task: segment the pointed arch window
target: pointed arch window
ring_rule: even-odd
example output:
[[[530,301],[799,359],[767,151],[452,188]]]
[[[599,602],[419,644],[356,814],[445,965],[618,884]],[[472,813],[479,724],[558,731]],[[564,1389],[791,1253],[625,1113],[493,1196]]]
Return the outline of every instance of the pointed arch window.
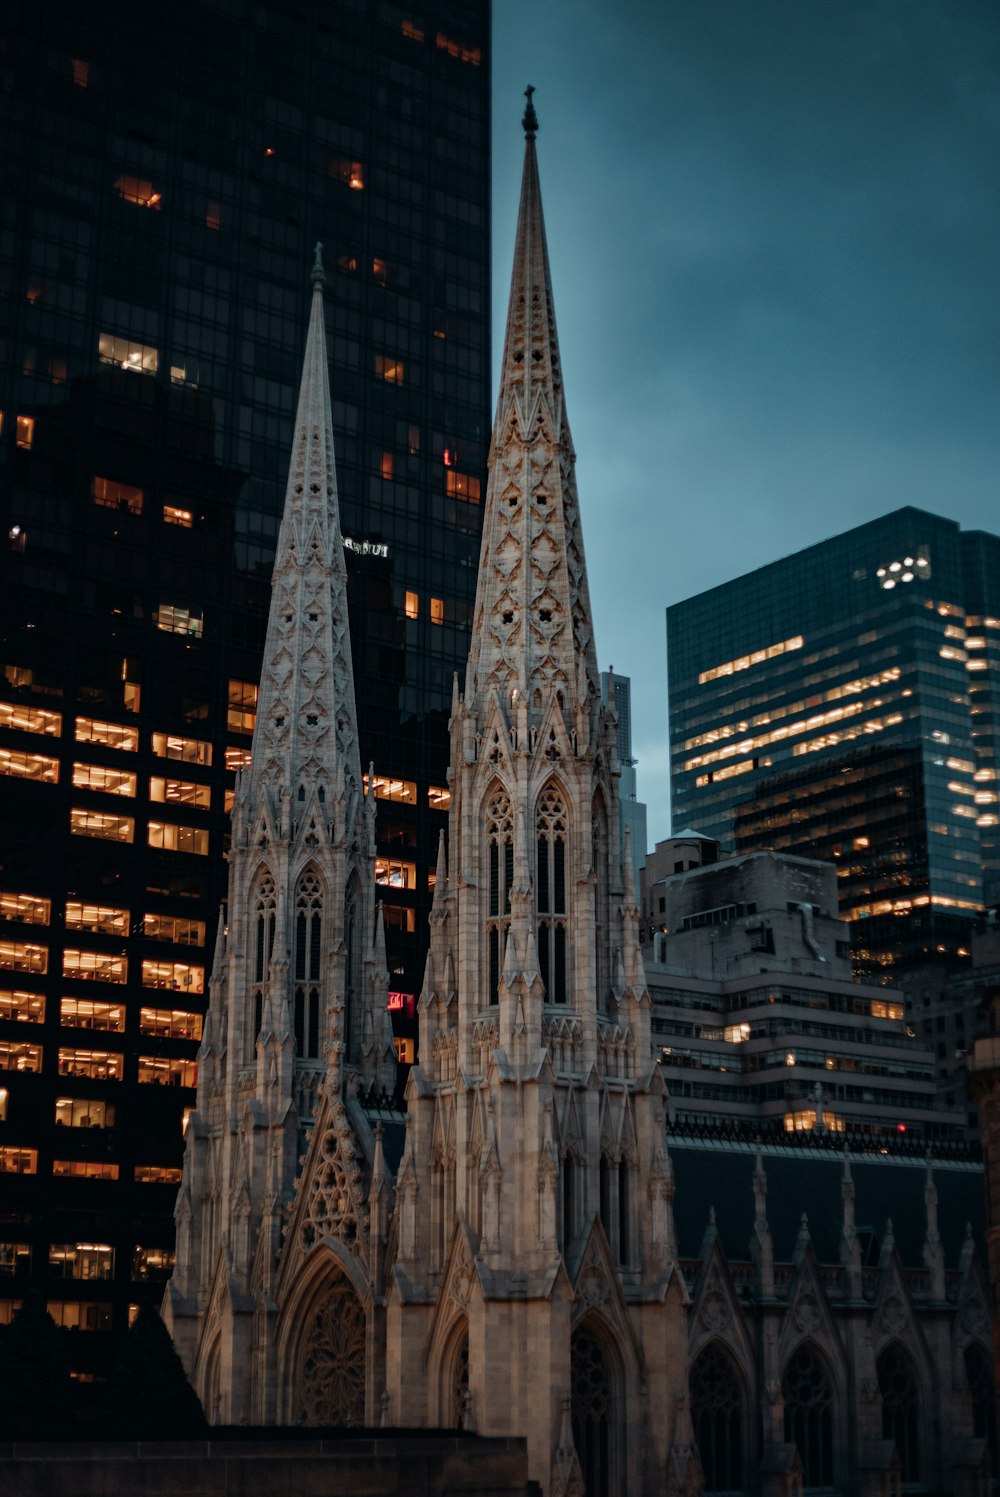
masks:
[[[897,1343],[892,1343],[879,1354],[876,1363],[876,1372],[882,1400],[882,1430],[884,1439],[894,1441],[901,1463],[901,1478],[904,1483],[920,1482],[919,1422],[920,1414],[919,1390],[912,1362],[909,1357]]]
[[[295,903],[294,974],[294,1026],[297,1056],[314,1059],[320,1055],[320,988],[322,973],[322,926],[323,892],[319,878],[314,869],[307,869],[301,876],[296,887]]]
[[[502,786],[496,785],[488,797],[486,807],[486,844],[487,848],[486,891],[487,992],[489,1004],[497,1004],[504,945],[510,922],[510,892],[513,880],[513,816],[510,798]]]
[[[263,990],[268,978],[268,970],[273,950],[276,918],[276,897],[273,877],[268,873],[263,873],[258,880],[253,902],[254,921],[253,976],[253,1022],[252,1031],[248,1037],[249,1057],[253,1056],[256,1039],[261,1029],[263,1006]]]
[[[552,784],[544,790],[539,800],[536,816],[536,875],[537,947],[540,972],[549,1003],[565,1004],[567,1000],[567,815],[562,791]]]
[[[602,796],[596,796],[592,808],[592,840],[591,859],[594,872],[594,930],[598,1007],[603,1008],[608,1004],[610,996],[610,906],[608,880],[609,858],[608,819]]]
[[[571,1341],[571,1406],[574,1441],[581,1466],[587,1497],[610,1497],[622,1488],[615,1479],[618,1450],[617,1410],[611,1369],[602,1344],[585,1323],[574,1332]]]
[[[833,1482],[833,1393],[829,1373],[813,1348],[807,1344],[799,1347],[788,1363],[782,1382],[784,1409],[785,1440],[797,1446],[802,1465],[803,1484],[806,1488],[831,1486]]]
[[[690,1387],[692,1423],[703,1470],[705,1494],[743,1491],[743,1437],[744,1403],[740,1379],[730,1358],[717,1343],[711,1342],[700,1354],[690,1370]]]

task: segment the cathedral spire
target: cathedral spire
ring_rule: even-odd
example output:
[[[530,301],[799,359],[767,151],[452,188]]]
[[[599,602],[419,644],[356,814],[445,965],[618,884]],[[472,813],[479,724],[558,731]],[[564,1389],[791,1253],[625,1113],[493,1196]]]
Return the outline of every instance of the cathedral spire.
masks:
[[[324,317],[322,245],[317,243],[311,277],[313,293],[284,508],[275,557],[270,608],[250,772],[242,788],[244,801],[253,805],[263,788],[276,798],[303,799],[307,785],[335,786],[342,776],[352,791],[360,792],[361,783],[342,538],[340,527]]]
[[[560,695],[568,718],[575,707],[600,697],[574,467],[575,456],[564,404],[563,381],[535,146],[537,123],[529,88],[523,176],[501,376],[492,443],[475,618],[466,683],[467,700],[482,706],[495,690],[512,725],[525,709],[536,727],[552,693]]]

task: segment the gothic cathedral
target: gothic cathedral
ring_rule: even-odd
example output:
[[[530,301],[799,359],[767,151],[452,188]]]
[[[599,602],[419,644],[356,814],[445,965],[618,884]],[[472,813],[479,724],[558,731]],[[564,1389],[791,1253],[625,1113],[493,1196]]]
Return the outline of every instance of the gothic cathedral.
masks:
[[[392,1105],[394,1070],[381,916],[374,908],[374,806],[359,760],[333,443],[319,254],[283,521],[279,537],[252,759],[235,792],[228,914],[220,924],[177,1218],[177,1266],[166,1297],[166,1319],[212,1422],[450,1426],[526,1437],[530,1472],[547,1495],[699,1489],[687,1410],[687,1297],[676,1264],[663,1089],[654,1059],[630,858],[621,859],[615,725],[601,697],[536,161],[534,111],[528,102],[524,172],[465,694],[456,685],[451,716],[450,825],[441,845],[420,1014],[420,1062],[408,1076],[405,1120]]]

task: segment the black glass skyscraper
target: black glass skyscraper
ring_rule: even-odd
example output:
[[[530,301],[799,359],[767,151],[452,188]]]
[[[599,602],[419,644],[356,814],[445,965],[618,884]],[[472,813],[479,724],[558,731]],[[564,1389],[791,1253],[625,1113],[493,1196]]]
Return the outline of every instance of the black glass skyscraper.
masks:
[[[234,775],[249,753],[273,548],[284,491],[315,241],[323,243],[340,502],[346,539],[362,759],[372,763],[378,800],[378,864],[400,1051],[410,1059],[437,837],[448,804],[446,727],[453,672],[464,667],[476,577],[489,424],[489,0],[402,7],[373,0],[307,0],[293,8],[250,0],[85,6],[66,0],[0,7],[0,103],[4,140],[0,210],[0,645],[0,1169],[0,1320],[36,1285],[60,1324],[81,1328],[70,1344],[79,1373],[101,1375],[130,1303],[170,1269],[172,1207],[225,869],[228,806]]]
[[[716,837],[743,852],[766,847],[808,851],[837,863],[841,914],[851,919],[855,960],[870,973],[887,972],[907,961],[961,953],[997,877],[997,674],[1000,669],[997,537],[961,531],[952,521],[905,508],[667,609],[673,821]]]

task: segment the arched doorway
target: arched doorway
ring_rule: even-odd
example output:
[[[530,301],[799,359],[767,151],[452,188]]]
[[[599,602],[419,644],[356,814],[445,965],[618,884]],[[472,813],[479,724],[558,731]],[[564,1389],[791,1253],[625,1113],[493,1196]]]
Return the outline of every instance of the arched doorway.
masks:
[[[692,1421],[704,1475],[704,1493],[743,1492],[743,1447],[744,1403],[742,1382],[732,1360],[717,1342],[711,1342],[698,1356],[690,1371],[690,1393]]]
[[[832,1486],[833,1482],[833,1391],[829,1370],[811,1345],[805,1344],[797,1349],[787,1365],[782,1382],[785,1440],[796,1445],[802,1464],[803,1484],[805,1488]]]
[[[903,1482],[917,1482],[920,1478],[919,1424],[920,1404],[917,1380],[910,1358],[897,1343],[892,1343],[881,1352],[875,1364],[882,1403],[882,1431],[884,1440],[894,1440],[901,1462],[901,1477]]]
[[[571,1344],[571,1409],[574,1442],[584,1478],[586,1497],[621,1497],[623,1485],[619,1469],[620,1462],[617,1423],[617,1408],[612,1370],[604,1346],[588,1325],[584,1324],[573,1333]]]
[[[330,1425],[347,1426],[364,1424],[365,1414],[366,1326],[365,1313],[360,1299],[344,1274],[338,1272],[328,1283],[308,1314],[302,1342],[296,1414],[296,1421],[308,1425]]]

